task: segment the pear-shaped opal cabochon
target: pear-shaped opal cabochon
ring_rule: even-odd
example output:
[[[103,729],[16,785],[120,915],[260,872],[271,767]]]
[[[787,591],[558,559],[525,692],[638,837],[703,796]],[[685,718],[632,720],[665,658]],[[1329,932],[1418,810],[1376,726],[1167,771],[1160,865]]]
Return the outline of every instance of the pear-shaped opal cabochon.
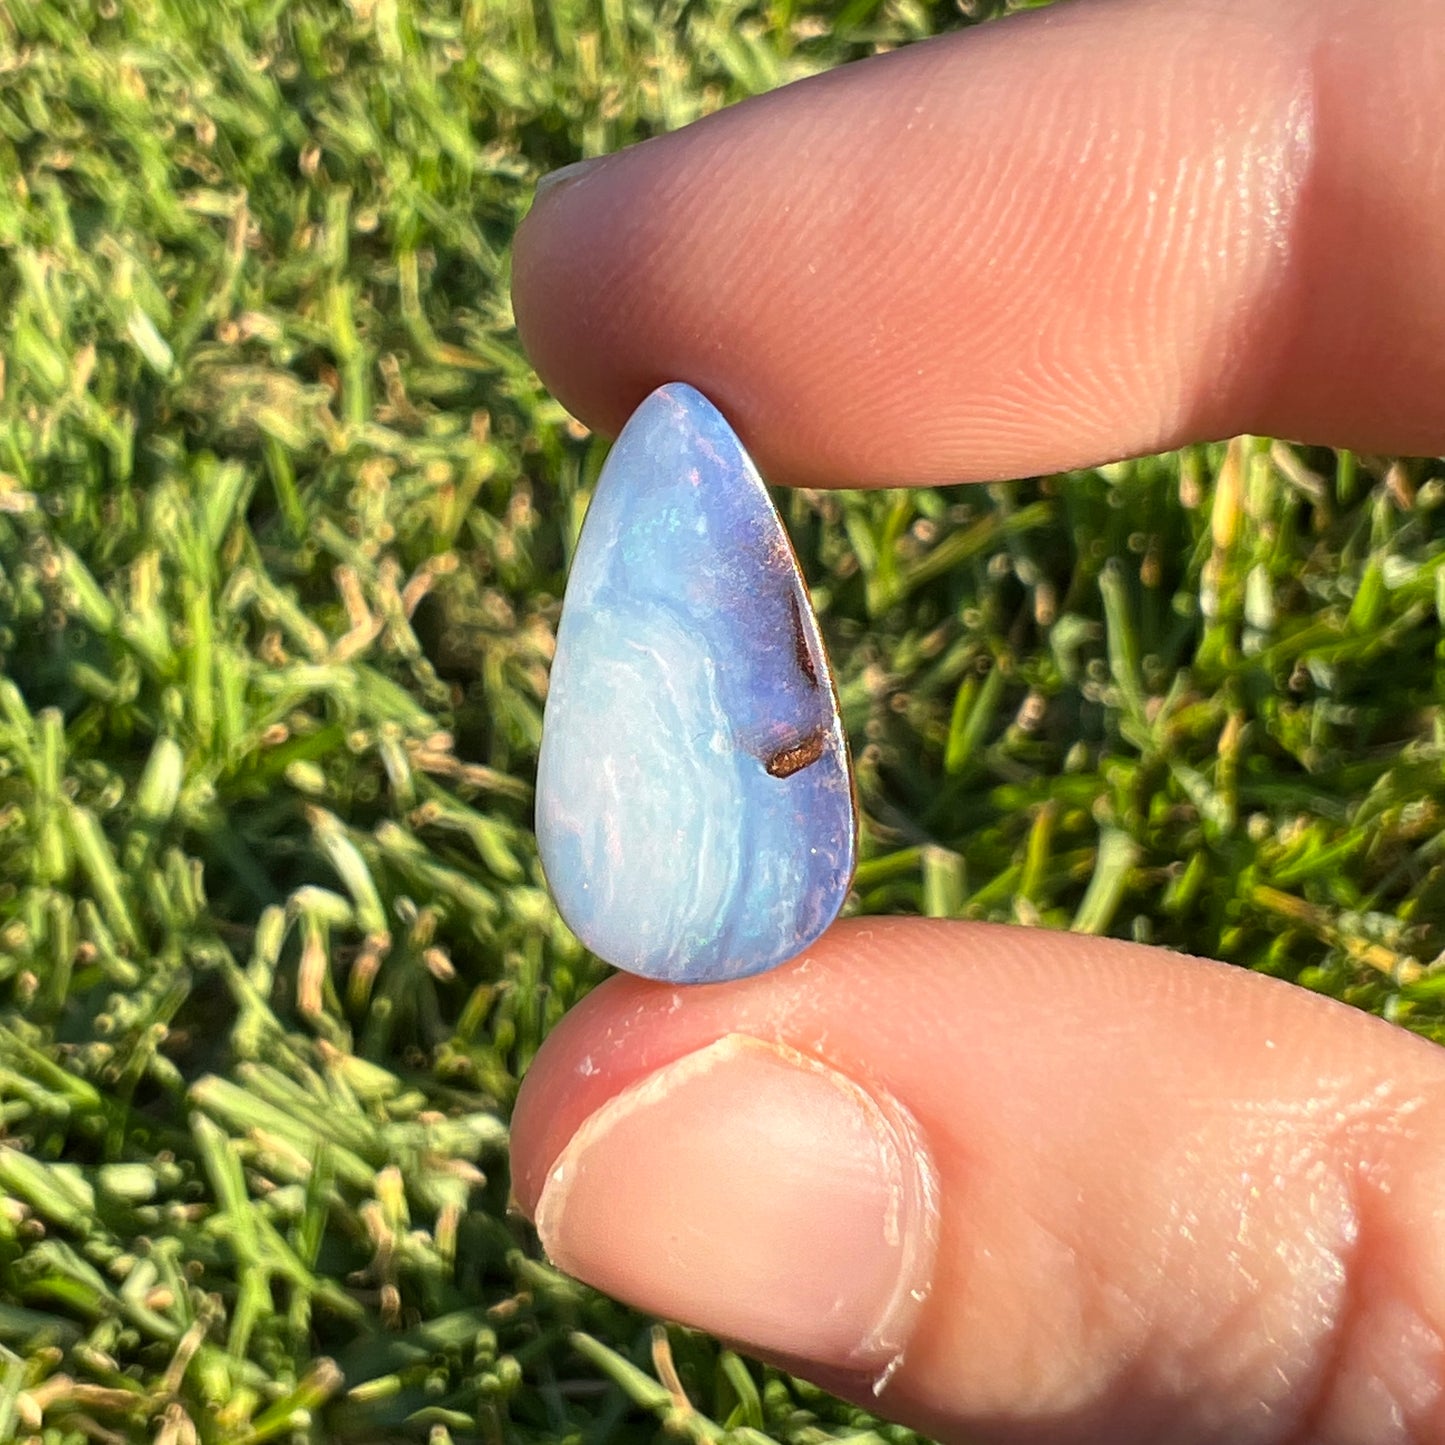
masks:
[[[849,759],[826,657],[791,544],[753,463],[719,410],[689,385],[669,384],[650,395],[629,420],[604,465],[578,542],[564,601],[546,706],[537,785],[536,827],[543,869],[560,913],[587,948],[617,967],[648,977],[681,982],[719,981],[768,970],[804,950],[836,917],[851,883],[856,853],[855,807]]]

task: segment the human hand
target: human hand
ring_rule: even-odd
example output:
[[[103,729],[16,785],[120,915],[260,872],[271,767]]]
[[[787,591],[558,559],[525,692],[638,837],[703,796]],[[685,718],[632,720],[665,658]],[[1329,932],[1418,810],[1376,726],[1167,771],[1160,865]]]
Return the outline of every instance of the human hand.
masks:
[[[703,989],[612,979],[566,1018],[532,1066],[514,1119],[514,1187],[560,1266],[635,1304],[701,1326],[934,1434],[1003,1441],[1396,1441],[1445,1439],[1445,1054],[1373,1019],[1256,975],[1109,941],[972,924],[870,918],[839,925],[801,959],[771,975]],[[611,430],[655,383],[683,377],[721,404],[772,481],[880,484],[1036,473],[1249,429],[1383,451],[1429,451],[1445,439],[1445,149],[1434,107],[1445,72],[1442,0],[1180,3],[1098,0],[935,41],[783,90],[601,163],[542,197],[517,242],[515,305],[526,345],[553,390],[583,419]]]

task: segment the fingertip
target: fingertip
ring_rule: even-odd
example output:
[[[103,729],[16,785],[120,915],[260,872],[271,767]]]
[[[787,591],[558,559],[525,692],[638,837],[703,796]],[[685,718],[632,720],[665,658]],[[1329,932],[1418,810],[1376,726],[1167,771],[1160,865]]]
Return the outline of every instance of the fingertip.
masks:
[[[785,1046],[733,1033],[650,1073],[590,1114],[550,1167],[536,1206],[536,1226],[548,1254],[560,1267],[650,1310],[747,1343],[750,1348],[877,1378],[904,1351],[931,1285],[938,1224],[936,1179],[927,1142],[907,1111],[814,1058]]]
[[[591,160],[577,170],[564,166],[551,186],[545,175],[514,238],[511,284],[512,310],[523,350],[558,400],[575,416],[605,435],[616,436],[630,411],[655,387],[640,376],[637,355],[630,349],[617,357],[617,367],[606,387],[596,387],[586,360],[589,334],[596,333],[583,308],[601,279],[590,274],[587,248],[579,242],[579,222],[588,230],[609,226],[614,203],[607,179],[607,165],[614,157]],[[579,199],[566,197],[573,188],[585,192]]]
[[[653,1049],[639,1047],[645,1037],[627,1035],[629,1046],[625,1051],[615,1046],[623,1019],[635,1019],[636,1008],[628,995],[641,995],[635,1003],[644,1005],[647,995],[666,992],[667,986],[618,974],[604,982],[573,1008],[554,1027],[524,1077],[514,1107],[509,1133],[513,1203],[530,1219],[534,1219],[549,1170],[583,1121],[629,1084],[644,1076],[653,1062]]]
[[[749,314],[768,307],[767,292],[784,282],[747,240],[734,236],[729,246],[753,254],[747,302],[736,306],[726,292],[736,286],[736,265],[714,270],[719,210],[727,212],[735,228],[750,218],[765,227],[768,202],[754,172],[758,159],[731,140],[740,120],[736,106],[687,127],[562,171],[556,184],[541,187],[514,240],[512,304],[521,343],[536,369],[569,412],[603,435],[616,436],[635,407],[662,384],[682,380],[698,388],[725,414],[758,460],[772,462],[771,439],[780,415],[791,409],[787,397],[772,393],[766,367],[744,364],[768,339],[747,332]],[[765,123],[772,114],[764,95],[740,116],[748,128]],[[737,326],[716,324],[717,311],[729,314]]]

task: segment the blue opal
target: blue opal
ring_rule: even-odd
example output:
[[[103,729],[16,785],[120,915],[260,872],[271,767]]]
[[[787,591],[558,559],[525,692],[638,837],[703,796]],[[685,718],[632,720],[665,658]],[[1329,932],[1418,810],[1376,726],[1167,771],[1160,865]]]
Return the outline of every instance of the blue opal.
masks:
[[[791,544],[753,463],[719,410],[689,385],[669,384],[650,395],[629,420],[607,459],[582,529],[564,601],[545,714],[537,788],[537,835],[545,874],[562,916],[586,946],[614,966],[652,978],[688,982],[720,981],[768,970],[800,952],[835,919],[850,885],[857,851],[855,809],[849,761],[828,664]]]

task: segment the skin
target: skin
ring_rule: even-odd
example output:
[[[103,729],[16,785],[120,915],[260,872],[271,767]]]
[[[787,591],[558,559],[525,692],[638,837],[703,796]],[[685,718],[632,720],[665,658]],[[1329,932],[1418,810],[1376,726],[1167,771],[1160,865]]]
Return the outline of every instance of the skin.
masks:
[[[625,1299],[722,1333],[904,1423],[973,1442],[1400,1442],[1445,1440],[1445,1053],[1364,1015],[1240,970],[1108,941],[978,925],[873,918],[839,926],[787,968],[733,985],[678,989],[616,977],[563,1020],[531,1068],[514,1118],[514,1189],[558,1263]],[[1386,452],[1445,450],[1445,143],[1437,105],[1445,80],[1445,0],[1089,0],[919,45],[754,100],[561,180],[540,198],[516,242],[515,309],[524,340],[548,386],[585,422],[611,432],[655,383],[685,378],[721,404],[771,480],[801,485],[892,485],[1032,474],[1249,430]],[[727,1159],[729,1129],[747,1136],[744,1161]]]

